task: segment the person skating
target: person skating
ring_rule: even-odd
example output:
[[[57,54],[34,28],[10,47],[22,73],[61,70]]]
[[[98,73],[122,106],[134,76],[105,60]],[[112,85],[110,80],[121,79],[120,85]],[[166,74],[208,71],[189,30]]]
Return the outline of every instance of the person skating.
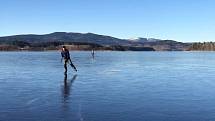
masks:
[[[62,56],[61,61],[64,59],[64,63],[65,73],[67,73],[67,63],[71,63],[70,64],[77,73],[77,70],[75,66],[74,65],[71,60],[69,50],[65,47],[67,46],[63,46],[62,48],[61,55]]]

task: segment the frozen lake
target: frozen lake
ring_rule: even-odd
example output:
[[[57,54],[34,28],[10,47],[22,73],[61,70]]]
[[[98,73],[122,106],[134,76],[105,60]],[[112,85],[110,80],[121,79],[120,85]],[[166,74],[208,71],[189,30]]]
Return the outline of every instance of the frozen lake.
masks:
[[[215,120],[215,53],[211,52],[96,52],[94,60],[91,56],[90,52],[85,52],[77,51],[71,52],[72,59],[79,72],[74,72],[72,68],[68,68],[68,75],[65,79],[63,65],[60,61],[60,53],[56,51],[54,52],[0,52],[0,121],[92,121],[204,121]]]

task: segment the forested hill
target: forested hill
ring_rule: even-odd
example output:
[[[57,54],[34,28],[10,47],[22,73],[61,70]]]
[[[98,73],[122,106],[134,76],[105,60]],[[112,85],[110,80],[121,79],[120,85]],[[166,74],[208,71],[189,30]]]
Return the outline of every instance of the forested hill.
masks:
[[[73,33],[59,32],[55,32],[55,33],[40,35],[35,35],[31,34],[27,35],[18,35],[12,36],[0,37],[0,43],[6,43],[10,44],[10,42],[19,41],[26,43],[33,44],[39,43],[54,42],[70,42],[87,43],[92,43],[102,45],[129,45],[130,43],[130,41],[120,39],[108,36],[94,34],[92,33],[88,33],[84,34],[80,33]]]

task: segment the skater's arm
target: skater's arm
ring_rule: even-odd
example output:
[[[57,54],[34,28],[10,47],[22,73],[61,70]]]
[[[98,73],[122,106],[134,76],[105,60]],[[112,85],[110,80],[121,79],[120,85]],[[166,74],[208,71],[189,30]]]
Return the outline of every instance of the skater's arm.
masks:
[[[61,58],[61,62],[62,64],[63,57]]]
[[[64,57],[64,53],[62,51],[61,54],[61,64],[62,62],[62,61]]]

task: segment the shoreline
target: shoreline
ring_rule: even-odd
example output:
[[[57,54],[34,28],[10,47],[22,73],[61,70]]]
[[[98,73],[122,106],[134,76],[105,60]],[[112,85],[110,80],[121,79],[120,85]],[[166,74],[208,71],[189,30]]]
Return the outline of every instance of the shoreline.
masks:
[[[127,50],[123,51],[119,50],[93,50],[96,52],[215,52],[215,51],[200,51],[192,50],[188,50],[180,51],[182,50],[178,51],[137,51]],[[61,51],[59,50],[0,50],[0,54],[2,52],[52,52]],[[91,52],[91,50],[68,50],[70,51],[74,51],[87,52]]]

